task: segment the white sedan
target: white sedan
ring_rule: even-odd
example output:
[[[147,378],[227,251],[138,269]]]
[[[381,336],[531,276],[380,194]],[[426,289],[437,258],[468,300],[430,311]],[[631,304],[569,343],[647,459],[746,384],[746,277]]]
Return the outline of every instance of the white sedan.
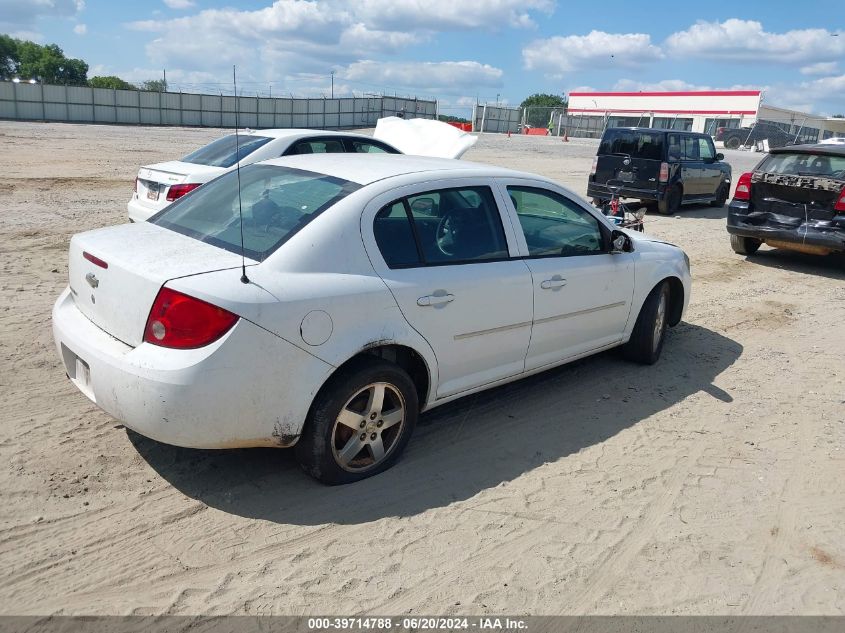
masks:
[[[604,216],[572,192],[540,176],[461,161],[406,156],[360,155],[314,156],[269,160],[240,170],[241,190],[232,172],[183,197],[149,223],[128,224],[77,234],[70,242],[69,285],[53,308],[54,337],[68,376],[87,397],[138,433],[173,445],[203,448],[293,446],[305,470],[331,485],[354,481],[389,468],[405,448],[421,411],[619,345],[632,360],[653,364],[661,354],[666,328],[680,321],[690,298],[689,260],[680,248],[611,226]]]
[[[317,153],[401,153],[390,144],[361,134],[304,129],[268,129],[257,131],[248,130],[224,136],[178,160],[153,164],[141,167],[136,178],[133,193],[127,207],[130,220],[136,222],[145,221],[190,191],[235,168],[239,155],[241,166],[280,156]]]

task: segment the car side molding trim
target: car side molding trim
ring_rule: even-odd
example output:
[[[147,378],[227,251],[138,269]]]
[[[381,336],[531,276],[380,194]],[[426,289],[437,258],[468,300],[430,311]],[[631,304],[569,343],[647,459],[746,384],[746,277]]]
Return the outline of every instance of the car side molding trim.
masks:
[[[516,323],[483,330],[476,331],[455,335],[453,340],[462,340],[473,337],[502,332],[505,331],[529,326],[533,323],[530,321],[526,321],[524,322]]]
[[[613,308],[624,307],[628,303],[623,301],[578,311],[566,313],[535,320],[534,325],[543,324],[557,320],[579,316]]]

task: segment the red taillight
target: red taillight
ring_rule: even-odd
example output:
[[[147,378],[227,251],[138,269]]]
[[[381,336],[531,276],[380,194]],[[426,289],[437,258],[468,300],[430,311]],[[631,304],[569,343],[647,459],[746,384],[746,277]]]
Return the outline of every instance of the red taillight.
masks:
[[[845,213],[845,186],[840,193],[837,201],[834,206],[834,210],[839,213]]]
[[[662,162],[660,166],[659,177],[659,182],[664,183],[668,182],[669,178],[669,166],[667,162]]]
[[[183,184],[171,185],[166,196],[166,201],[173,201],[183,196],[193,190],[199,187],[202,183],[187,183]]]
[[[746,172],[741,175],[737,182],[737,185],[734,194],[734,199],[739,200],[750,200],[751,194],[751,180],[752,172]]]
[[[83,257],[87,260],[95,265],[104,269],[108,269],[108,263],[101,259],[91,254],[86,251],[83,251]]]
[[[594,157],[592,163],[590,174],[591,175],[595,175],[597,168],[598,157]]]
[[[239,318],[235,314],[206,302],[168,288],[162,288],[155,299],[146,324],[144,335],[145,342],[164,347],[180,349],[192,349],[202,347],[217,340],[233,327]]]
[[[138,177],[136,177],[134,181],[133,190],[136,194],[138,190]]]

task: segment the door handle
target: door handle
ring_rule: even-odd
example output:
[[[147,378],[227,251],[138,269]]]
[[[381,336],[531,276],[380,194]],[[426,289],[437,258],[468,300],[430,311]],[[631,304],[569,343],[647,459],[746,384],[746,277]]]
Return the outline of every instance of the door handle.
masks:
[[[566,285],[567,281],[558,275],[554,275],[551,279],[548,279],[541,282],[540,287],[543,289],[557,289],[562,287]]]
[[[439,295],[435,294],[433,295],[429,295],[418,298],[417,305],[422,307],[429,306],[435,307],[447,304],[454,300],[454,295],[450,294],[445,294]]]

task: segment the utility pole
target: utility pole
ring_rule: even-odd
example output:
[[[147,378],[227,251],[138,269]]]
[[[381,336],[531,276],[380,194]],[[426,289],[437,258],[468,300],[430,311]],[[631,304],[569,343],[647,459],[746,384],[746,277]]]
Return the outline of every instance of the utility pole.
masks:
[[[166,70],[167,69],[163,69],[163,91],[166,92],[167,90]]]
[[[331,74],[331,98],[334,99],[334,91],[333,87],[334,83],[334,78],[335,72],[333,69],[330,74]]]

